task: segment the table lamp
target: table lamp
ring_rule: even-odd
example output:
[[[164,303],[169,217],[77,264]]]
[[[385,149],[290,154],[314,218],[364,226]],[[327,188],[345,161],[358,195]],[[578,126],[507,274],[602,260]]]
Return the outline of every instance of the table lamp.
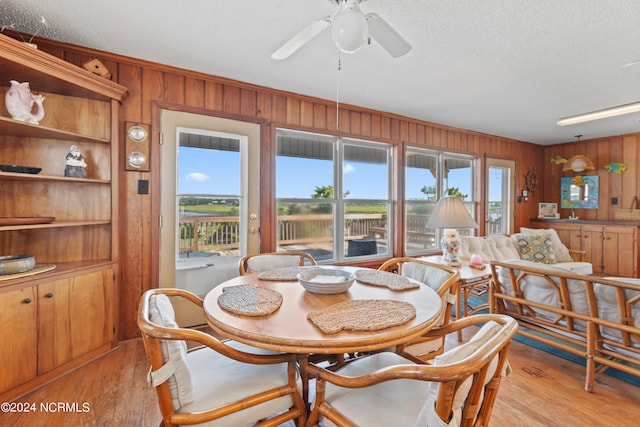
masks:
[[[478,225],[472,217],[459,197],[453,196],[445,196],[438,201],[432,214],[427,222],[426,227],[440,229],[444,229],[441,244],[443,252],[443,259],[446,265],[454,267],[461,266],[458,255],[460,242],[456,228],[478,228]]]

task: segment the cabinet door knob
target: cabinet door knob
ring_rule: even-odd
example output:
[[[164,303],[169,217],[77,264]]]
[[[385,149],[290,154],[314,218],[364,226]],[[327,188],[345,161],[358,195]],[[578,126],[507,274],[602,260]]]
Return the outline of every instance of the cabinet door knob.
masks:
[[[31,298],[27,298],[23,300],[23,303],[26,304],[30,304],[32,302]]]
[[[54,296],[53,293],[50,292],[46,294],[45,297],[48,298],[52,298]]]

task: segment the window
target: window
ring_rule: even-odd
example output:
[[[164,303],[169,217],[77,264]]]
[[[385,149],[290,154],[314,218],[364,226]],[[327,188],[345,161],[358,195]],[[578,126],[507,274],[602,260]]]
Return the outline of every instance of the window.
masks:
[[[241,251],[241,210],[244,209],[241,187],[241,152],[242,136],[197,129],[177,128],[178,157],[176,205],[178,210],[178,251],[180,259],[216,255],[239,255]]]
[[[470,212],[475,218],[474,205],[474,178],[475,161],[472,157],[439,152],[431,150],[409,147],[406,152],[405,197],[405,251],[408,256],[437,250],[440,246],[440,237],[441,230],[429,229],[426,224],[438,201],[441,197],[449,192],[453,192],[461,196]],[[469,234],[471,230],[459,230],[460,234]]]
[[[278,129],[276,133],[277,146],[276,167],[276,194],[278,210],[277,235],[278,250],[304,250],[319,260],[341,261],[346,258],[385,255],[390,252],[391,230],[387,227],[391,222],[391,146],[386,144]]]

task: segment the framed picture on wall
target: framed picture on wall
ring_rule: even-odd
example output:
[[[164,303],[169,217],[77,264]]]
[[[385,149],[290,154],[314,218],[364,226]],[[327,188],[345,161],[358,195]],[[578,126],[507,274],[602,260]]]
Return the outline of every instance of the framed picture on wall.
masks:
[[[561,207],[571,209],[597,209],[599,204],[598,202],[599,196],[599,176],[575,176],[573,177],[565,177],[561,178]]]
[[[558,207],[558,203],[539,203],[539,211],[538,218],[559,218]]]

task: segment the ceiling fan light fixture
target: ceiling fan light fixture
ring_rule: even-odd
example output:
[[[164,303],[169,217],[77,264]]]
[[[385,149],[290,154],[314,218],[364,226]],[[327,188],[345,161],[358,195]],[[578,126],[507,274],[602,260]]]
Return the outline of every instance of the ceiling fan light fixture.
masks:
[[[640,112],[640,102],[605,109],[577,115],[560,119],[557,122],[558,125],[563,126],[571,125],[590,121],[608,118],[638,112]]]
[[[369,36],[368,24],[365,17],[357,7],[352,7],[344,10],[335,17],[332,27],[332,39],[340,51],[347,53],[354,53],[365,44]]]

